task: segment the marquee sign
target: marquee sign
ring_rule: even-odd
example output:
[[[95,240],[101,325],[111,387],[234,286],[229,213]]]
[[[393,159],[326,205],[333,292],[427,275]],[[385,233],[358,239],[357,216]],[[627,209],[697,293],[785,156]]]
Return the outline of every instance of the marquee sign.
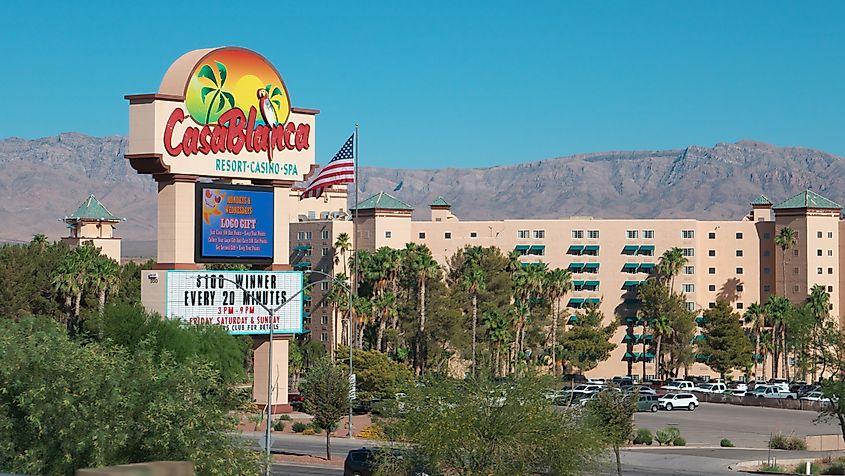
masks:
[[[232,334],[265,334],[269,332],[271,320],[270,315],[260,304],[272,309],[284,304],[275,314],[272,320],[274,328],[273,333],[303,333],[303,303],[301,291],[303,287],[303,273],[295,271],[276,272],[266,271],[166,271],[166,319],[180,319],[192,324],[215,324],[223,326]]]
[[[273,244],[274,234],[274,201],[272,188],[202,183],[196,185],[196,215],[195,220],[197,242],[195,252],[195,262],[242,262],[253,263],[272,262],[274,254]]]
[[[246,179],[301,181],[314,162],[314,122],[316,111],[292,108],[285,84],[278,72],[266,59],[252,51],[232,46],[215,49],[191,51],[180,58],[167,70],[158,94],[126,96],[130,103],[130,132],[127,156],[138,171],[144,173],[165,173]]]

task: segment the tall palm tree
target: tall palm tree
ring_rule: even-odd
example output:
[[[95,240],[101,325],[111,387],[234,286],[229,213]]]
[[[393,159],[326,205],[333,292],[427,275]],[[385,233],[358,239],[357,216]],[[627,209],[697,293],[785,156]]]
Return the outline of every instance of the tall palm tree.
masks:
[[[794,305],[786,297],[775,295],[771,295],[765,305],[765,313],[771,320],[773,328],[773,348],[774,352],[773,375],[776,378],[778,374],[778,367],[782,362],[783,368],[782,374],[785,378],[789,379],[788,362],[788,354],[786,342],[787,327],[788,321],[794,310]]]
[[[494,377],[504,375],[501,371],[501,360],[500,356],[501,348],[512,341],[512,330],[513,324],[510,315],[501,313],[496,310],[490,310],[483,314],[483,320],[486,326],[489,338],[493,344],[495,351],[493,358]]]
[[[797,243],[796,231],[789,227],[783,227],[775,237],[774,242],[782,251],[782,287],[782,292],[785,297],[786,293],[786,271],[785,273],[786,263],[787,251],[795,247]]]
[[[374,314],[377,315],[378,328],[375,348],[380,351],[383,351],[383,338],[387,323],[390,318],[398,314],[397,307],[396,295],[391,292],[385,292],[371,302],[374,310]]]
[[[428,280],[436,278],[440,269],[438,264],[432,256],[429,248],[425,245],[420,245],[413,243],[406,244],[406,251],[407,267],[416,279],[419,291],[418,295],[420,312],[418,332],[415,349],[415,373],[420,376],[424,370],[425,336],[426,308],[426,287]]]
[[[670,289],[674,289],[674,279],[681,272],[688,261],[684,255],[682,249],[678,247],[673,247],[662,254],[658,261],[657,270],[662,279],[668,280],[670,285]]]
[[[755,302],[749,305],[744,314],[744,319],[747,324],[750,324],[752,333],[755,335],[755,369],[754,373],[755,377],[755,381],[759,381],[759,358],[761,355],[760,342],[762,333],[766,325],[766,318],[765,307]]]
[[[545,263],[539,262],[524,266],[520,270],[515,273],[515,288],[519,294],[520,299],[526,306],[526,313],[524,313],[518,324],[517,343],[517,348],[518,352],[525,352],[525,343],[524,341],[526,324],[531,317],[531,309],[532,299],[536,299],[542,297],[543,287],[545,280],[545,275],[548,269]]]
[[[762,379],[757,381],[767,381],[766,366],[766,362],[769,356],[772,352],[774,348],[772,333],[768,330],[765,330],[761,332],[759,339],[759,347],[760,357],[762,361]],[[774,366],[774,358],[773,360],[773,368]],[[773,374],[774,376],[774,369]]]
[[[40,234],[35,234],[30,242],[31,245],[35,246],[40,249],[42,249],[49,243],[46,235],[38,233]]]
[[[552,331],[551,336],[552,358],[553,374],[557,377],[557,333],[561,307],[561,300],[567,292],[572,289],[571,274],[568,270],[557,268],[546,273],[546,281],[544,285],[549,300],[552,313]]]
[[[338,235],[336,240],[333,245],[335,249],[335,264],[342,263],[343,265],[343,274],[347,276],[349,275],[347,268],[347,254],[352,248],[350,237],[347,233],[343,232]]]
[[[334,316],[334,323],[338,322],[337,316],[339,313],[341,322],[350,318],[349,314],[348,303],[350,295],[347,291],[348,279],[345,274],[335,274],[328,293],[325,298],[331,303]],[[353,344],[348,340],[350,336],[347,330],[347,326],[342,326],[341,342],[351,345]]]
[[[476,352],[477,344],[477,317],[478,306],[477,299],[479,293],[485,291],[486,287],[486,280],[484,271],[475,263],[470,263],[466,273],[463,278],[463,286],[466,291],[471,297],[472,317],[472,376],[476,376],[477,358]]]
[[[114,293],[118,288],[120,283],[119,266],[115,261],[105,256],[101,255],[94,260],[91,269],[90,283],[94,290],[98,295],[98,315],[102,318],[105,304],[107,296]]]
[[[812,341],[811,356],[813,376],[813,380],[816,380],[816,369],[817,365],[816,352],[816,348],[820,347],[820,343],[818,343],[819,330],[829,318],[830,302],[830,297],[824,285],[816,284],[812,287],[806,302],[807,307],[813,317],[813,326],[811,339]]]
[[[662,374],[661,369],[661,362],[662,358],[661,345],[664,337],[670,337],[673,331],[672,323],[668,315],[663,314],[656,316],[652,323],[653,337],[655,340],[656,345],[655,352],[655,374],[656,378],[660,379]],[[646,338],[646,334],[643,334],[642,338],[645,342]]]

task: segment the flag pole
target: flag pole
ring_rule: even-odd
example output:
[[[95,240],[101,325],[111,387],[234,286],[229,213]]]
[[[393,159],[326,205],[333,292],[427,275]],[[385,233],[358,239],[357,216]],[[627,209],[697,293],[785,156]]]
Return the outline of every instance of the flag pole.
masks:
[[[349,375],[350,387],[353,383],[353,337],[355,329],[353,325],[353,305],[352,294],[353,290],[357,296],[357,283],[358,261],[357,249],[358,247],[357,224],[358,210],[358,173],[359,151],[358,141],[359,131],[359,124],[355,122],[354,141],[354,155],[353,159],[354,171],[354,183],[355,187],[353,217],[353,272],[350,281],[351,286],[348,306],[349,314]],[[352,399],[350,399],[348,422],[348,431],[347,438],[353,438],[352,420],[353,414]]]

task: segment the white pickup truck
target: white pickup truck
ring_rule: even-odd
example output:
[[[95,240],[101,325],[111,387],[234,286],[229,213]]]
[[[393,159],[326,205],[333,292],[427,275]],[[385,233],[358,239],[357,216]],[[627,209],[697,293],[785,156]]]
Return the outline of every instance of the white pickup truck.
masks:
[[[705,383],[692,390],[702,393],[725,393],[727,389],[725,383]]]
[[[690,381],[673,381],[666,385],[661,388],[671,392],[686,391],[693,391],[695,388],[695,384]]]
[[[797,394],[784,389],[778,386],[770,386],[765,389],[759,396],[764,398],[777,399],[798,399]]]

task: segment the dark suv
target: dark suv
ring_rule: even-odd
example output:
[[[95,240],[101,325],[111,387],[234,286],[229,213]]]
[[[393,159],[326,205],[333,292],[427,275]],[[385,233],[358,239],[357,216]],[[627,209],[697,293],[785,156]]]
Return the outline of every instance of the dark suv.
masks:
[[[345,460],[344,467],[344,476],[372,476],[380,457],[380,452],[386,452],[386,456],[400,459],[408,456],[405,451],[395,448],[365,448],[350,450]],[[421,466],[417,466],[408,474],[412,476],[427,476],[426,470]]]

